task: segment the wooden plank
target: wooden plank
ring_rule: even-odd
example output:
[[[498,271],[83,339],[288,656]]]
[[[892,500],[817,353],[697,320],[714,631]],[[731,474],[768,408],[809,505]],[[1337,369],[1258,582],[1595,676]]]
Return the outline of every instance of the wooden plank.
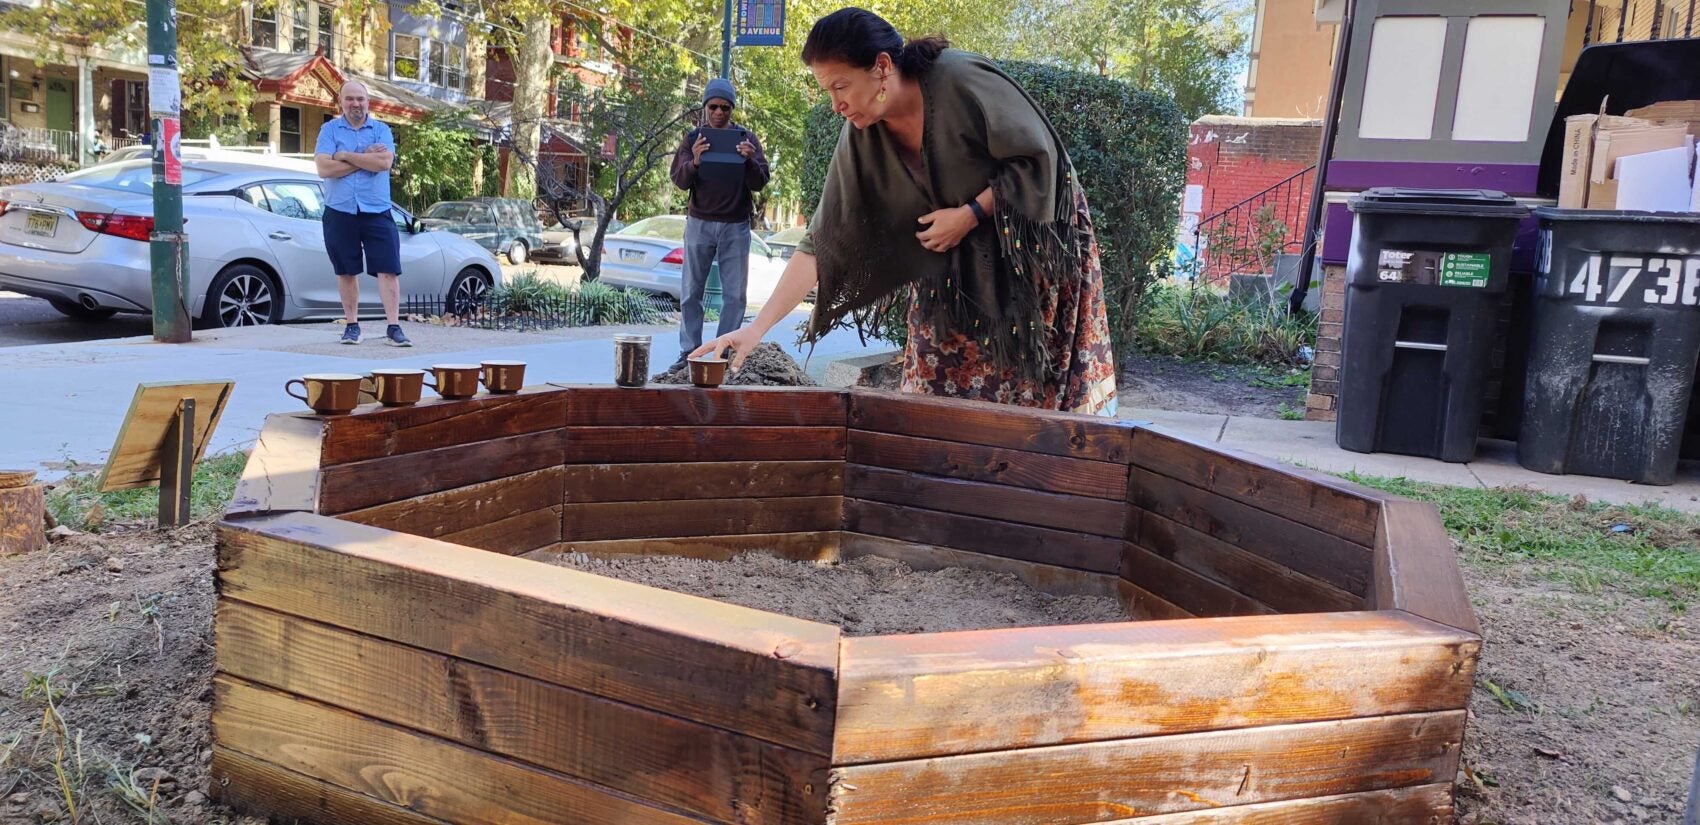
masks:
[[[838,765],[1249,727],[1464,708],[1469,696],[1480,641],[1458,631],[1399,612],[1253,616],[1185,621],[985,630],[953,634],[844,638],[834,764]]]
[[[829,753],[833,727],[839,628],[392,532],[322,517],[288,514],[219,525],[219,592],[252,604],[501,669],[820,754]]]
[[[1207,578],[1130,542],[1124,542],[1121,576],[1132,582],[1199,617],[1213,617],[1269,614],[1277,612],[1273,608],[1246,596],[1225,585]]]
[[[1084,415],[1036,410],[1022,407],[856,389],[851,395],[850,426],[856,429],[967,443],[1119,464],[1126,463],[1131,453],[1132,423]]]
[[[1388,790],[1231,807],[1120,820],[1109,825],[1350,825],[1354,823],[1373,823],[1377,825],[1440,825],[1453,822],[1453,800],[1451,784],[1434,784]]]
[[[441,540],[463,546],[515,556],[560,543],[562,533],[562,505],[556,505],[443,536]]]
[[[846,431],[841,427],[608,427],[569,427],[566,431],[565,463],[631,463],[753,461],[843,461]]]
[[[841,461],[731,462],[710,462],[571,465],[565,468],[564,502],[568,504],[614,502],[806,496],[835,496],[842,495],[844,466]]]
[[[1375,608],[1403,610],[1478,636],[1481,630],[1469,600],[1452,542],[1434,504],[1397,499],[1388,501],[1383,507],[1381,528],[1377,535],[1374,565],[1375,584],[1373,598]]]
[[[415,535],[438,538],[562,504],[565,469],[558,466],[415,497],[340,514],[340,519]]]
[[[1280,612],[1290,613],[1347,611],[1364,609],[1364,600],[1339,588],[1155,514],[1134,509],[1130,517],[1140,519],[1137,532],[1129,530],[1140,546],[1179,565],[1225,585]]]
[[[1055,596],[1091,596],[1121,599],[1119,577],[943,547],[845,531],[842,535],[841,557],[845,560],[866,556],[875,556],[904,562],[914,570],[929,571],[956,567],[1012,574],[1030,587]]]
[[[559,465],[562,461],[562,430],[551,430],[329,467],[321,472],[320,512],[336,514],[452,489]]]
[[[1134,466],[1129,487],[1131,504],[1142,510],[1149,511],[1301,573],[1326,581],[1355,595],[1365,594],[1372,574],[1372,553],[1361,545]]]
[[[1196,618],[1193,614],[1145,589],[1121,578],[1118,587],[1122,601],[1130,615],[1142,620],[1180,620]]]
[[[824,819],[828,758],[773,745],[733,733],[425,651],[375,639],[225,599],[219,605],[216,627],[219,671],[229,675],[597,784],[644,800],[722,822],[804,823]]]
[[[566,505],[563,511],[563,524],[559,540],[586,541],[764,533],[810,532],[835,529],[841,525],[844,499],[839,496],[815,497],[622,502]]]
[[[854,464],[1019,487],[1061,494],[1125,501],[1127,490],[1127,466],[992,447],[856,430],[850,430],[846,460]]]
[[[674,556],[722,561],[753,550],[797,561],[832,561],[839,557],[839,530],[813,532],[781,533],[594,541],[568,541],[527,554],[527,558],[545,561],[556,555],[576,552],[592,558],[607,559],[634,556]]]
[[[855,498],[1032,525],[1119,538],[1125,536],[1126,502],[1049,493],[1035,490],[932,476],[854,464],[845,469],[845,495]]]
[[[240,518],[267,513],[296,511],[315,512],[317,504],[321,446],[325,423],[323,419],[294,415],[269,414],[240,477],[232,500],[225,513],[225,518]]]
[[[1450,782],[1455,770],[1465,711],[1449,711],[1102,742],[846,767],[835,770],[831,801],[835,825],[893,825],[996,822],[1000,825],[1049,825],[1112,821],[1167,813]]]
[[[235,382],[190,380],[139,384],[104,465],[96,488],[101,492],[157,486],[161,481],[162,460],[168,434],[183,399],[194,398],[198,412],[191,441],[194,463],[200,461],[221,416]]]
[[[556,825],[563,822],[617,822],[635,825],[688,825],[707,821],[632,799],[603,787],[400,728],[221,674],[214,679],[215,705],[212,722],[215,740],[225,747],[297,773],[450,822],[498,822],[531,825]]]
[[[775,387],[728,387],[705,389],[687,386],[652,386],[639,389],[612,387],[605,385],[556,385],[568,388],[568,426],[776,426],[845,427],[848,405],[845,391],[835,389]]]
[[[1270,460],[1250,453],[1225,448],[1142,424],[1133,435],[1132,464],[1365,546],[1372,545],[1379,518],[1379,504],[1388,497],[1381,492],[1320,473]]]
[[[1122,540],[1107,537],[1076,533],[855,499],[844,499],[844,529],[848,531],[1094,572],[1115,574],[1119,572]]]
[[[281,821],[330,825],[357,823],[364,825],[452,825],[444,820],[423,815],[373,797],[354,792],[237,752],[215,742],[211,767],[211,789],[216,797],[236,810],[254,815],[265,821]]]
[[[47,546],[46,525],[45,488],[42,484],[0,488],[0,557],[38,551]]]
[[[487,395],[461,400],[427,399],[414,406],[398,408],[372,408],[330,420],[325,439],[323,463],[326,467],[352,462],[438,449],[556,429],[564,426],[566,415],[566,394],[553,388],[534,387],[509,395]]]

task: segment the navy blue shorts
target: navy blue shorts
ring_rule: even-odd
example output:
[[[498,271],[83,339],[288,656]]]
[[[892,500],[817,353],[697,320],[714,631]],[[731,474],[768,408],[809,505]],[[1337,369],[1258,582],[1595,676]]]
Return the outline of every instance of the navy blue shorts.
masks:
[[[349,213],[326,207],[322,217],[322,229],[326,249],[336,274],[350,276],[364,272],[374,276],[380,273],[401,274],[399,230],[390,212],[374,213]]]

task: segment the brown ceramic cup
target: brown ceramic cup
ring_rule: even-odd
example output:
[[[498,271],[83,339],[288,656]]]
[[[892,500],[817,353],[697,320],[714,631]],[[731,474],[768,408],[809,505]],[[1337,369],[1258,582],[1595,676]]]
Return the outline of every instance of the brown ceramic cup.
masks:
[[[511,393],[519,391],[524,385],[525,362],[519,361],[491,360],[482,362],[482,380],[486,389],[493,393]]]
[[[350,374],[311,374],[285,382],[285,393],[304,402],[318,414],[347,414],[359,405],[362,376]],[[301,395],[292,391],[291,386],[301,384],[305,394]]]
[[[429,368],[434,380],[425,384],[445,399],[461,399],[470,398],[477,394],[480,377],[480,366],[473,364],[439,364]]]
[[[421,399],[424,380],[424,371],[411,369],[379,369],[363,380],[362,389],[374,396],[378,403],[388,407],[407,406],[417,403]]]
[[[709,388],[720,386],[724,381],[729,359],[722,357],[702,357],[689,359],[690,380],[695,386]]]

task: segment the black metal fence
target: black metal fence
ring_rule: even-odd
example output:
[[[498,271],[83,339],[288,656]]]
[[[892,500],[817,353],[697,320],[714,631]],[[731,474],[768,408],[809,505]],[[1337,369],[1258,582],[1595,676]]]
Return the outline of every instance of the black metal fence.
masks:
[[[541,294],[514,294],[495,289],[476,296],[424,294],[403,296],[401,314],[448,326],[507,331],[533,331],[604,325],[636,325],[676,323],[678,305],[668,296],[611,287],[599,287],[567,292],[558,291]]]

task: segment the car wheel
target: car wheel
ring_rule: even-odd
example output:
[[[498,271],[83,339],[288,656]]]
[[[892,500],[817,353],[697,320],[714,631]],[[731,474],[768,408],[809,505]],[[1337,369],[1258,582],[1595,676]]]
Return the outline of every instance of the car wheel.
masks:
[[[524,264],[527,260],[528,256],[528,248],[524,242],[516,239],[510,245],[507,251],[507,256],[510,263],[516,265]]]
[[[468,314],[474,309],[482,305],[491,285],[487,275],[475,267],[467,267],[458,274],[452,283],[444,307],[445,313],[459,316]]]
[[[283,294],[272,276],[258,267],[250,264],[238,264],[225,268],[212,281],[200,320],[202,328],[226,328],[281,323],[283,312]]]
[[[116,314],[116,310],[106,309],[97,309],[91,310],[74,302],[49,299],[49,303],[58,312],[74,320],[85,322],[97,322],[111,318]]]

